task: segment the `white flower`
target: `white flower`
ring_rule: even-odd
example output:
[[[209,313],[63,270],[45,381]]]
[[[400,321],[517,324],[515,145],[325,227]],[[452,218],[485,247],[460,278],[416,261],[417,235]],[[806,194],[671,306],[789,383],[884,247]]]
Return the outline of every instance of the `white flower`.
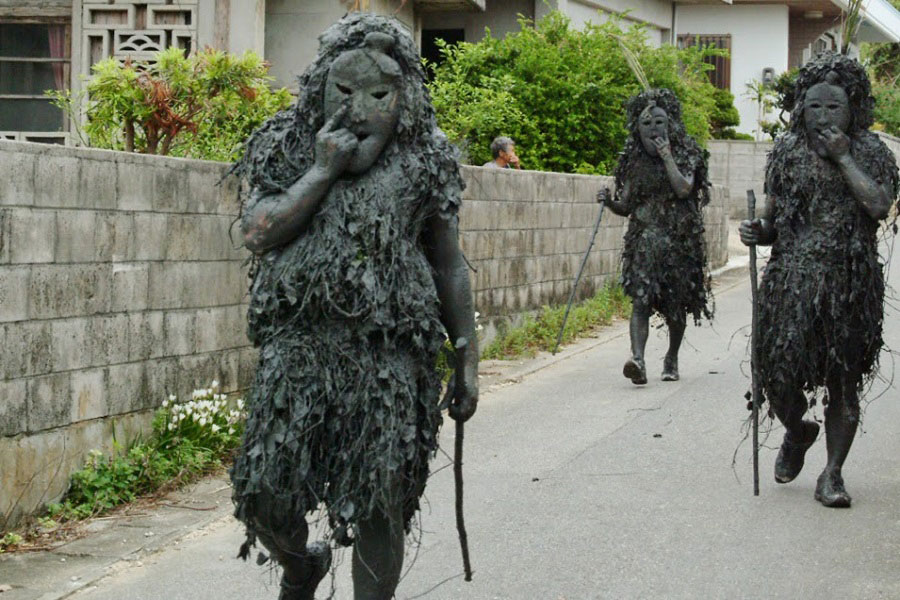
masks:
[[[229,427],[228,432],[229,435],[233,435],[235,433],[235,429],[233,427]]]
[[[216,424],[212,424],[211,429],[213,433],[216,433],[222,428]]]
[[[181,421],[185,419],[187,415],[185,414],[187,413],[181,413],[179,416],[178,420]]]
[[[162,408],[164,408],[168,407],[168,405],[169,401],[166,399],[164,399],[161,404]]]
[[[201,426],[205,426],[207,422],[206,418],[205,417],[201,417],[199,420],[200,427]]]
[[[174,422],[168,424],[167,428],[169,431],[173,431],[175,428],[175,424]]]
[[[238,399],[236,403],[238,410],[243,410],[244,405],[244,401],[242,399]]]
[[[171,395],[169,395],[168,399],[169,401],[174,403],[177,399],[177,397],[173,394]]]
[[[219,385],[219,384],[218,380],[213,380],[211,384],[211,388],[216,389],[218,389]]]

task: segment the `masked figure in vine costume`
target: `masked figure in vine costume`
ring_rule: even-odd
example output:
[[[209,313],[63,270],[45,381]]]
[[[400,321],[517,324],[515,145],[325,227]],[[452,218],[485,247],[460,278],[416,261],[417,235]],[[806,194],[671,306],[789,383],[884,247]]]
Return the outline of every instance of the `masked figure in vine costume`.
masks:
[[[627,111],[629,135],[615,171],[615,196],[612,200],[605,193],[600,197],[615,214],[630,217],[623,255],[623,285],[633,304],[630,331],[632,357],[625,364],[623,372],[635,384],[647,384],[644,353],[648,335],[650,315],[655,312],[664,317],[669,333],[669,348],[664,360],[662,381],[679,380],[678,354],[689,314],[697,323],[701,317],[711,318],[710,278],[707,272],[702,209],[709,201],[706,154],[686,132],[681,117],[681,105],[669,89],[650,89],[629,100]]]
[[[863,66],[846,56],[827,53],[806,64],[799,72],[789,130],[776,141],[766,168],[766,205],[759,219],[741,222],[740,233],[743,243],[772,245],[772,253],[761,282],[759,315],[758,370],[766,400],[787,431],[775,464],[775,480],[783,484],[794,479],[803,467],[805,453],[818,437],[819,424],[803,418],[809,405],[805,392],[813,394],[824,385],[827,463],[816,484],[815,498],[827,507],[850,507],[851,499],[844,486],[842,468],[856,432],[860,411],[859,397],[864,383],[874,375],[882,340],[884,277],[877,249],[877,231],[898,192],[898,170],[892,154],[876,135],[870,132],[874,102]]]
[[[259,349],[259,364],[248,403],[250,411],[242,446],[231,473],[237,518],[246,524],[248,539],[240,551],[244,558],[258,539],[283,569],[281,600],[313,599],[315,588],[330,566],[330,543],[308,544],[307,514],[324,508],[334,543],[352,546],[355,599],[391,599],[400,576],[405,538],[423,492],[441,421],[437,356],[447,335],[468,344],[457,344],[455,388],[449,414],[459,420],[469,419],[477,403],[477,342],[467,268],[458,245],[457,216],[462,186],[455,150],[437,128],[418,53],[408,34],[392,19],[354,13],[322,33],[317,59],[301,77],[298,104],[270,119],[247,141],[245,155],[234,168],[252,190],[243,207],[241,224],[246,246],[255,253],[249,312],[249,335]]]

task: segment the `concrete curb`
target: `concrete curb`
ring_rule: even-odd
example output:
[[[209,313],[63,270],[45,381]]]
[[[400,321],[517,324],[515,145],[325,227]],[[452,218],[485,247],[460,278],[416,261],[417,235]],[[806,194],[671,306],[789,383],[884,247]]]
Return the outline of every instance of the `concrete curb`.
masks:
[[[18,553],[0,556],[0,584],[12,585],[12,590],[0,594],[1,600],[62,600],[96,584],[124,565],[142,566],[142,559],[177,544],[183,539],[231,515],[230,486],[225,478],[215,475],[167,496],[150,507],[138,505],[127,509],[138,514],[121,513],[94,520],[86,525],[87,535],[46,552]],[[231,554],[234,549],[226,549],[226,553]]]

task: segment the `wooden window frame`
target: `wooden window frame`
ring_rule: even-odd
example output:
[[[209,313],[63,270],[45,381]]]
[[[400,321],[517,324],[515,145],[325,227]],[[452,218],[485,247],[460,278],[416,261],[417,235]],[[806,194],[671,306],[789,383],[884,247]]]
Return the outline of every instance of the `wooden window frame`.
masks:
[[[38,57],[26,57],[0,56],[0,62],[48,63],[53,64],[60,63],[64,64],[63,79],[66,89],[71,89],[72,59],[72,18],[68,16],[57,16],[35,15],[13,16],[0,13],[0,25],[60,25],[65,27],[64,46],[66,53],[64,58]],[[0,94],[0,100],[48,100],[44,94]],[[62,134],[66,134],[71,126],[68,114],[62,110]],[[56,133],[54,132],[19,132],[23,134]]]
[[[700,34],[688,33],[677,35],[677,44],[678,48],[690,47],[698,44],[702,46],[713,46],[717,48],[728,50],[730,56],[726,57],[717,56],[704,59],[707,64],[713,65],[714,69],[707,71],[711,84],[720,89],[731,90],[731,64],[732,38],[731,34]]]

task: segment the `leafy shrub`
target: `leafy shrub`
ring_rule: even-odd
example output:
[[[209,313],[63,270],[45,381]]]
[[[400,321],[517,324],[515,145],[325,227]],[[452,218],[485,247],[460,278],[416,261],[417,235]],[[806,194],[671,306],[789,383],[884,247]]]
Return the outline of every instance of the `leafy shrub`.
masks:
[[[222,461],[238,445],[246,416],[243,401],[239,398],[233,405],[218,390],[218,383],[214,382],[210,388],[195,390],[190,401],[178,402],[176,396],[169,396],[154,416],[151,437],[146,440],[137,439],[125,449],[114,441],[114,452],[107,457],[97,450],[90,451],[86,465],[71,476],[69,489],[62,503],[50,506],[50,516],[66,519],[80,519],[96,515],[160,489],[185,483],[220,466]]]
[[[114,57],[96,63],[82,93],[51,91],[47,94],[79,124],[83,110],[85,121],[79,132],[83,143],[94,147],[135,152],[229,161],[236,158],[243,140],[266,119],[289,104],[292,98],[286,88],[269,90],[268,64],[255,54],[249,51],[240,56],[207,48],[186,57],[181,49],[172,48],[158,52],[148,63],[118,62]]]
[[[710,116],[716,111],[715,90],[705,72],[712,67],[702,62],[705,56],[724,54],[721,50],[664,46],[656,49],[647,44],[645,31],[639,26],[623,31],[616,22],[585,26],[584,30],[571,29],[569,19],[556,10],[532,26],[527,20],[520,20],[521,30],[498,40],[488,33],[482,41],[441,47],[445,61],[436,66],[430,88],[440,126],[456,144],[463,146],[471,163],[481,164],[490,160],[489,143],[497,134],[513,137],[523,164],[528,169],[565,172],[610,173],[626,137],[624,102],[640,90],[614,35],[619,37],[636,54],[652,86],[671,88],[683,103],[685,124],[689,133],[703,143],[710,135]]]
[[[879,82],[873,82],[873,93],[876,100],[875,115],[876,123],[880,125],[886,133],[896,136],[900,136],[900,87]]]
[[[741,123],[739,113],[734,104],[735,97],[730,91],[725,89],[716,88],[713,93],[714,109],[710,116],[711,136],[716,139],[737,139],[729,136],[736,135],[734,128]]]

